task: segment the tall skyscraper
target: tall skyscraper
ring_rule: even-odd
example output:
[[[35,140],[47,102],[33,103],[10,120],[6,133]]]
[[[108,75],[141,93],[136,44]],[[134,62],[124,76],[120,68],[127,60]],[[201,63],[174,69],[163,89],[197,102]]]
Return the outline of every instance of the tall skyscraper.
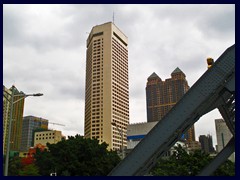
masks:
[[[233,135],[232,134],[227,125],[226,126],[226,122],[222,119],[215,119],[216,136],[217,138],[217,147],[216,149],[218,153],[221,152],[221,151],[227,144],[231,139]],[[228,158],[232,161],[235,162],[235,153],[234,153]]]
[[[19,151],[21,143],[22,127],[22,123],[24,107],[24,98],[23,100],[21,96],[15,96],[13,101],[17,103],[14,103],[13,105],[12,116],[12,123],[10,145],[10,151]],[[9,124],[11,107],[10,106],[11,97],[14,91],[14,94],[20,94],[23,92],[19,92],[17,88],[14,86],[9,89],[7,89],[4,85],[3,87],[3,134],[4,134],[3,139],[3,149],[5,154],[6,152],[7,146],[7,142],[9,130]]]
[[[201,144],[201,149],[205,152],[209,154],[210,153],[214,153],[215,151],[213,145],[212,136],[208,134],[207,136],[205,135],[200,135],[199,137],[199,141]]]
[[[105,142],[109,144],[109,148],[116,150],[121,149],[122,140],[125,148],[127,144],[126,134],[127,130],[127,126],[129,123],[129,97],[128,74],[128,38],[123,33],[115,24],[109,22],[104,24],[95,26],[92,29],[87,40],[86,75],[85,98],[85,119],[84,136],[87,138],[94,138],[98,139],[100,143]],[[115,122],[115,126],[111,124]]]
[[[28,151],[30,147],[33,147],[34,145],[34,130],[40,129],[43,130],[48,130],[48,120],[39,117],[31,116],[26,116],[24,117],[23,117],[22,134],[21,148],[19,149],[22,151]]]
[[[171,74],[171,78],[167,79],[164,81],[154,72],[148,79],[146,89],[147,114],[147,121],[150,122],[158,121],[162,119],[169,111],[182,97],[188,90],[189,89],[188,82],[187,82],[185,74],[177,67]],[[189,141],[195,141],[195,133],[194,126],[192,126],[185,135],[185,138]]]

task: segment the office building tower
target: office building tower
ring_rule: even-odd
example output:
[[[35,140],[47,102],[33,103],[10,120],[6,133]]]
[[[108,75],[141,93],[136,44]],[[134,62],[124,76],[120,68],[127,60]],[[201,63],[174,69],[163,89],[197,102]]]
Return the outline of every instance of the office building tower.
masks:
[[[213,145],[212,136],[208,134],[207,136],[205,135],[200,135],[199,137],[199,141],[201,144],[201,149],[206,153],[211,154],[209,153],[214,153],[215,151]]]
[[[185,74],[177,67],[171,74],[171,78],[167,79],[164,81],[154,72],[148,79],[146,89],[147,114],[147,121],[149,122],[160,121],[169,111],[182,97],[188,90],[189,89],[188,82],[187,82]],[[183,137],[189,141],[195,141],[195,132],[194,127],[193,125]]]
[[[23,92],[19,92],[17,88],[13,86],[9,89],[4,86],[3,87],[3,150],[4,154],[6,153],[8,141],[9,126],[11,107],[11,97],[13,96],[13,103],[14,101],[12,112],[12,116],[10,142],[10,151],[19,151],[20,149],[21,142],[22,128],[22,123],[24,107],[24,98],[21,97],[23,96],[17,96],[17,94],[23,94]],[[13,94],[15,95],[14,97]]]
[[[222,119],[215,119],[216,136],[217,140],[217,147],[216,149],[217,153],[221,152],[221,151],[227,144],[231,139],[233,135],[232,134],[228,127],[227,128],[226,122]],[[234,162],[235,162],[235,153],[234,153],[229,157],[229,161],[230,160]]]
[[[109,149],[119,150],[122,146],[122,141],[125,148],[127,144],[126,136],[127,126],[129,123],[129,97],[128,74],[128,39],[118,27],[111,22],[100,25],[94,26],[91,31],[87,40],[86,75],[85,98],[85,119],[84,136],[87,138],[94,138],[98,139],[100,143],[105,142],[109,145]]]
[[[35,131],[39,131],[48,130],[48,120],[39,117],[31,116],[25,116],[24,118],[23,116],[22,134],[21,148],[19,149],[22,151],[28,151],[30,147],[33,147],[34,145],[34,133]]]

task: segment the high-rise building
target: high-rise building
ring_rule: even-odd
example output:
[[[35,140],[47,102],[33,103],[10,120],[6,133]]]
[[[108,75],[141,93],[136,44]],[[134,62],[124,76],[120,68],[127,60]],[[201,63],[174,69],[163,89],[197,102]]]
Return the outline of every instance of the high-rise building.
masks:
[[[7,146],[7,142],[9,130],[8,127],[9,127],[10,111],[10,103],[12,91],[8,89],[4,86],[3,87],[3,150],[4,154],[6,154]]]
[[[28,151],[30,147],[33,147],[34,145],[34,131],[39,130],[48,130],[48,120],[39,117],[31,116],[25,116],[24,118],[23,116],[22,134],[21,148],[19,149],[22,151]]]
[[[216,149],[218,153],[221,152],[221,151],[227,144],[231,139],[233,135],[232,134],[227,125],[226,126],[226,122],[222,119],[215,119],[216,136],[217,138],[217,147]],[[230,160],[234,162],[235,162],[235,153],[234,153],[229,157],[229,161]]]
[[[199,137],[199,141],[201,144],[201,148],[204,152],[209,153],[207,154],[214,153],[215,151],[213,145],[212,136],[208,134],[207,136],[205,135],[200,135]]]
[[[171,78],[167,79],[164,81],[154,72],[148,79],[146,89],[147,112],[147,121],[149,122],[160,121],[169,111],[182,97],[188,90],[189,89],[188,82],[187,82],[185,74],[177,67],[171,74]],[[194,126],[192,126],[185,135],[185,138],[189,141],[195,141],[195,133]]]
[[[109,148],[116,150],[121,149],[122,143],[125,148],[127,144],[126,134],[127,130],[127,126],[129,123],[129,96],[128,73],[128,38],[123,33],[115,24],[109,22],[104,24],[95,26],[92,29],[87,40],[86,75],[85,98],[85,121],[84,134],[86,138],[94,138],[98,139],[100,143],[105,142],[109,144]],[[115,122],[115,126],[111,124]]]
[[[11,133],[10,138],[11,136],[10,143],[10,151],[19,151],[20,149],[21,142],[22,128],[22,123],[24,107],[24,98],[21,97],[23,96],[18,96],[15,94],[23,94],[23,92],[19,92],[17,88],[13,86],[9,89],[7,89],[4,85],[3,88],[3,135],[3,150],[5,155],[7,148],[7,142],[9,130],[9,126],[10,114],[11,110],[10,103],[12,95],[14,94],[13,102],[17,102],[13,104],[12,117],[12,122]]]

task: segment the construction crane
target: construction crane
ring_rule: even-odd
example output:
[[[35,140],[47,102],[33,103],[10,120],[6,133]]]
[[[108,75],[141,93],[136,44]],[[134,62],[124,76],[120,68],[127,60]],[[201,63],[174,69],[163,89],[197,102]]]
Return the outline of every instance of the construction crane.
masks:
[[[66,126],[63,124],[51,122],[49,122],[47,123],[55,125]]]
[[[213,64],[213,60],[209,60],[211,69],[210,67],[188,91],[174,107],[165,115],[163,119],[156,124],[152,129],[137,145],[107,176],[134,176],[146,175],[149,171],[156,163],[159,158],[166,152],[180,139],[182,134],[188,130],[194,123],[198,121],[200,117],[214,109],[218,109],[231,132],[233,136],[229,142],[217,156],[213,160],[213,161],[200,172],[199,176],[210,176],[235,150],[235,45],[229,47]]]

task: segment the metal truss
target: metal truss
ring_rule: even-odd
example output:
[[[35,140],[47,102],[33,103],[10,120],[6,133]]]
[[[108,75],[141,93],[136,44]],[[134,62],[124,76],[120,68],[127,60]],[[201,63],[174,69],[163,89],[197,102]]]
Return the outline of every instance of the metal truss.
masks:
[[[208,170],[203,170],[199,175],[207,175],[212,173],[221,163],[225,161],[234,150],[235,145],[234,141],[235,137],[235,44],[226,50],[216,61],[198,80],[169,112],[162,120],[157,123],[154,127],[120,163],[109,173],[109,176],[135,176],[146,175],[149,171],[156,163],[161,156],[167,151],[180,139],[182,134],[186,132],[200,117],[216,108],[218,108],[226,123],[233,135],[233,139],[229,143],[209,165]]]

